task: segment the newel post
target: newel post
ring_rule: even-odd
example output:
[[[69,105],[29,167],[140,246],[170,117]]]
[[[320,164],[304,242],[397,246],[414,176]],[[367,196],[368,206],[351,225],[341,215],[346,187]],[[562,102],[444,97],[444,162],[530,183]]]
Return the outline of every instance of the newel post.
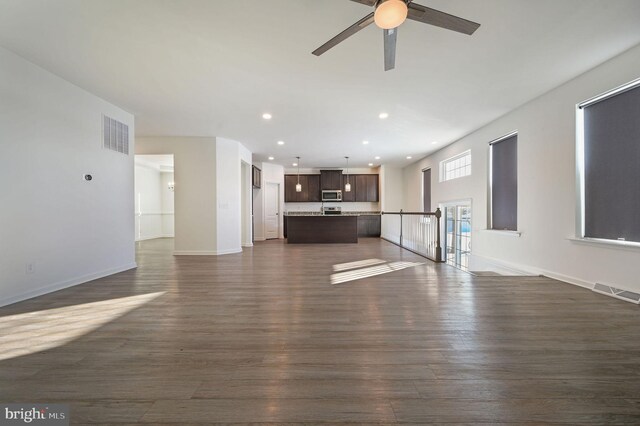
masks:
[[[442,215],[440,208],[437,208],[435,214],[437,220],[436,223],[437,228],[436,233],[437,237],[436,246],[436,262],[443,262],[442,257],[441,238],[441,234],[440,219]]]
[[[400,247],[403,247],[403,209],[400,209]]]

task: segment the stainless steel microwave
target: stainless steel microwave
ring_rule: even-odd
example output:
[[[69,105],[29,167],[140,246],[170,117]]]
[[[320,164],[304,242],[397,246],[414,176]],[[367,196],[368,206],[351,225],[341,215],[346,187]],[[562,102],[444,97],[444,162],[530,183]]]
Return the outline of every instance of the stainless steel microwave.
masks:
[[[340,190],[322,190],[322,200],[323,202],[328,201],[342,201],[342,191]]]

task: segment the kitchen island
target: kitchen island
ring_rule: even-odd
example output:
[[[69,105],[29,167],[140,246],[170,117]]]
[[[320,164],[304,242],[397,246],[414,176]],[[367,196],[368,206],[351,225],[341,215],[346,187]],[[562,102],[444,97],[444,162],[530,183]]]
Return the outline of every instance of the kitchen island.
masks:
[[[292,215],[285,218],[287,222],[287,243],[358,243],[358,217],[347,215]]]
[[[358,237],[370,236],[380,237],[380,212],[349,212],[333,215],[325,215],[315,212],[290,212],[285,215],[285,236],[289,243],[358,243]]]

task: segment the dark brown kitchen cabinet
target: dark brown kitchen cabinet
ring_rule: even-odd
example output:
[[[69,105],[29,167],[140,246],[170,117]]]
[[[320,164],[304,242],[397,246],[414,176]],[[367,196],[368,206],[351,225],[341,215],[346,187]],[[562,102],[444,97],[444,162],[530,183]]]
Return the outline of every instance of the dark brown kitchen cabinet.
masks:
[[[351,192],[345,192],[344,187],[347,181],[347,176],[338,171],[321,171],[339,173],[327,176],[323,175],[299,175],[299,181],[302,187],[302,192],[296,192],[295,189],[298,179],[298,175],[285,175],[285,202],[321,202],[321,190],[329,188],[323,185],[333,185],[331,189],[338,189],[342,190],[343,202],[379,202],[379,179],[377,174],[355,175],[349,175],[349,181],[351,185]],[[335,176],[338,176],[337,182]]]
[[[355,195],[355,201],[360,202],[379,202],[378,175],[376,174],[368,174],[366,175],[355,175],[356,190]]]
[[[351,186],[351,191],[346,193],[345,189],[345,185],[347,182],[347,175],[342,175],[342,182],[341,186],[343,199],[344,202],[356,202],[356,180],[354,175],[350,175],[348,180]]]
[[[307,189],[308,187],[307,196],[307,201],[312,202],[321,202],[321,175],[307,175]]]
[[[380,237],[381,233],[381,215],[362,215],[358,217],[358,237]]]
[[[297,202],[297,194],[295,188],[297,181],[297,175],[285,175],[285,202]]]
[[[298,182],[298,175],[285,175],[285,202],[319,202],[321,198],[320,193],[320,175],[299,175],[299,181],[301,185],[301,192],[296,192],[296,185]]]
[[[252,166],[252,184],[254,188],[261,188],[261,180],[262,182],[261,175],[261,169],[257,168],[256,166]]]
[[[320,181],[322,190],[336,190],[341,189],[342,174],[342,170],[320,170]]]
[[[379,202],[379,176],[376,174],[367,175],[367,201],[372,202]]]

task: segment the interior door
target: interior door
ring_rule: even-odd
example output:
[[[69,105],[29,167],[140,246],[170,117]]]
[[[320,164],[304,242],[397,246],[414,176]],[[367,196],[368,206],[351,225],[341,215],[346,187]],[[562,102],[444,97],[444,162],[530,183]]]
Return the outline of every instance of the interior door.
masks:
[[[265,202],[265,239],[275,239],[279,238],[280,209],[279,194],[279,184],[271,183],[266,183]]]

